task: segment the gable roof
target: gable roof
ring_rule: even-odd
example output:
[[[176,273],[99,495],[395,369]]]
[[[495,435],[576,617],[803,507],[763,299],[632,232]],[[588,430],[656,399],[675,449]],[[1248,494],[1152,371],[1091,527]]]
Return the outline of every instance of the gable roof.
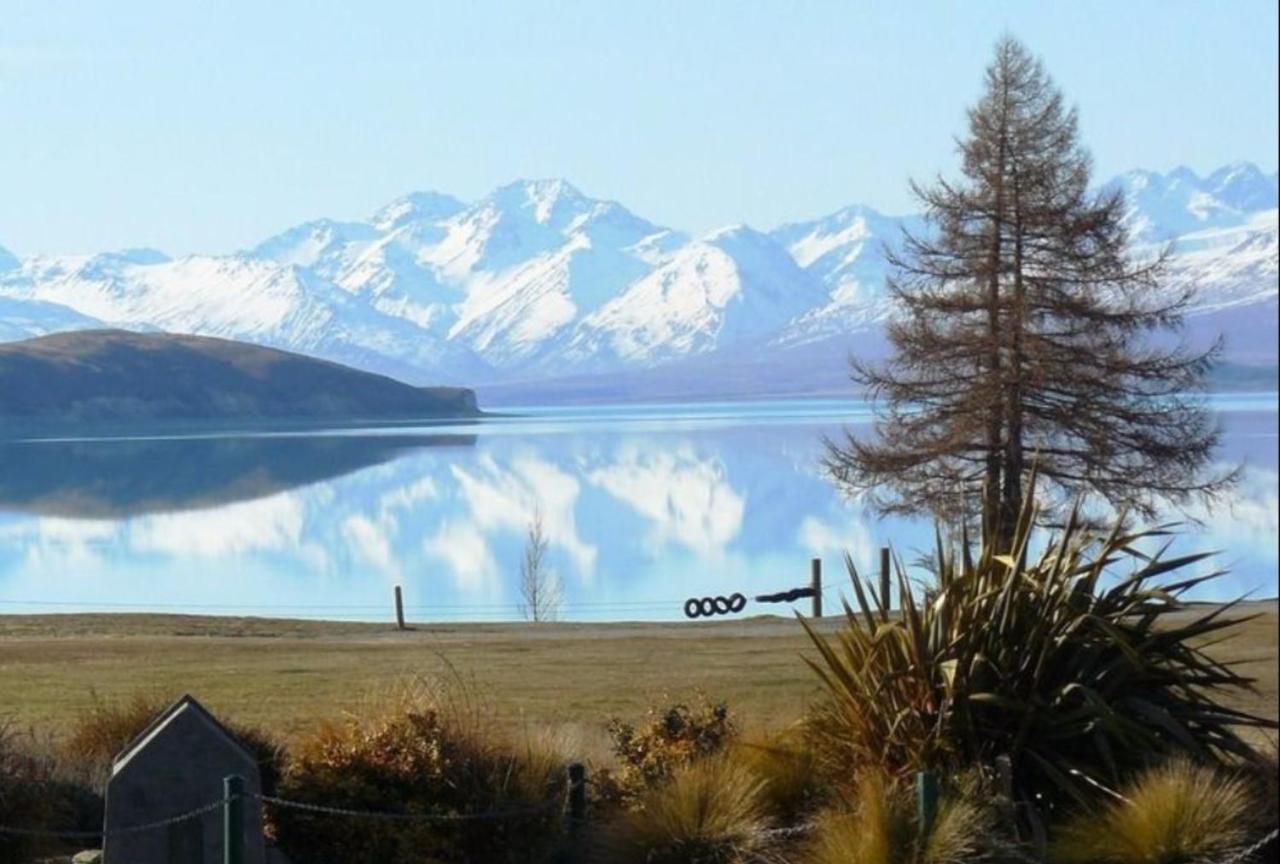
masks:
[[[129,760],[165,729],[175,718],[189,714],[197,719],[215,735],[225,739],[226,743],[242,754],[252,765],[257,762],[236,736],[197,700],[189,694],[185,694],[156,717],[112,760],[112,772],[117,772],[127,764]]]

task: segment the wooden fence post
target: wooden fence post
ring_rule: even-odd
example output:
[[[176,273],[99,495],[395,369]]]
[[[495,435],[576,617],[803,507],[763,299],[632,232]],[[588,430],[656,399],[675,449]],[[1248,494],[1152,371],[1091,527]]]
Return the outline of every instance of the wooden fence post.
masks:
[[[244,779],[238,775],[224,776],[223,864],[244,864]]]
[[[572,861],[579,862],[585,859],[583,846],[585,831],[587,797],[586,792],[586,768],[584,764],[575,762],[568,765],[568,828],[570,848],[569,853]]]
[[[817,618],[821,618],[823,614],[822,579],[822,562],[820,558],[813,558],[811,561],[811,586],[813,591],[812,606],[812,617]]]
[[[403,607],[402,589],[400,585],[396,585],[394,589],[395,607],[397,625],[399,630],[405,630],[405,623]]]
[[[880,552],[880,590],[881,602],[887,611],[890,607],[891,561],[891,556],[889,547],[881,547]]]

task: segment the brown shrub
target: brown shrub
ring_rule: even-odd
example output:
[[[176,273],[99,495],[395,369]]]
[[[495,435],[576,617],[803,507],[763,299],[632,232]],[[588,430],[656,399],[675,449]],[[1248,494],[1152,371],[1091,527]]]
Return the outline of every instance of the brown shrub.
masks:
[[[651,709],[644,722],[637,727],[615,719],[608,724],[614,753],[619,762],[619,770],[615,778],[623,803],[633,803],[642,793],[666,780],[676,769],[721,752],[738,733],[726,705],[705,703],[693,708],[679,702],[663,710]]]
[[[389,701],[340,720],[324,722],[297,743],[280,787],[281,797],[310,804],[362,811],[433,817],[452,817],[488,813],[520,813],[513,818],[448,822],[316,816],[295,809],[272,807],[267,811],[279,847],[292,858],[316,864],[404,864],[424,862],[513,862],[538,860],[557,839],[563,801],[564,767],[542,749],[511,747],[495,737],[477,713],[462,711],[427,686],[395,694]]]

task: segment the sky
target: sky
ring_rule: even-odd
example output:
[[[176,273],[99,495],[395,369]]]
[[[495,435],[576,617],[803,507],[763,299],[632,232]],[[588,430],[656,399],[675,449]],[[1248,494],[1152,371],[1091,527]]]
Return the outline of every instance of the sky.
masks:
[[[148,245],[173,254],[230,252],[316,216],[359,218],[411,190],[434,189],[472,200],[516,178],[563,177],[591,196],[617,200],[652,221],[698,233],[738,221],[766,229],[861,202],[893,214],[914,210],[906,181],[954,169],[954,144],[996,39],[1008,31],[1028,44],[1080,111],[1082,134],[1102,178],[1137,166],[1164,171],[1184,164],[1201,173],[1241,158],[1277,170],[1277,6],[1276,0],[1077,2],[863,2],[675,0],[556,2],[359,2],[97,2],[0,0],[0,245],[20,255],[91,252]]]

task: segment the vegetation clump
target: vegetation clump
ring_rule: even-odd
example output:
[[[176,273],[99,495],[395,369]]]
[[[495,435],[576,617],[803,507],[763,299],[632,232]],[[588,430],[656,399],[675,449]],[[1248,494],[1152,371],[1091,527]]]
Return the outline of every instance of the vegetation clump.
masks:
[[[646,720],[638,727],[615,719],[608,724],[612,747],[620,767],[616,779],[622,799],[628,802],[667,779],[676,769],[721,752],[737,734],[737,728],[730,715],[727,705],[704,703],[694,708],[680,702],[660,710],[650,710]]]
[[[297,743],[280,786],[280,797],[308,805],[398,815],[398,819],[345,818],[283,807],[269,807],[268,815],[279,847],[292,858],[314,864],[418,864],[422,862],[511,862],[536,860],[552,846],[559,828],[563,801],[564,765],[507,745],[488,728],[479,712],[460,712],[426,688],[403,692],[365,713],[323,723]]]
[[[1276,727],[1274,722],[1230,708],[1219,700],[1225,690],[1251,687],[1252,681],[1205,652],[1203,642],[1239,623],[1226,606],[1203,611],[1182,601],[1183,594],[1217,574],[1173,577],[1204,559],[1204,555],[1165,557],[1165,547],[1144,551],[1168,531],[1127,531],[1121,523],[1105,534],[1085,526],[1077,509],[1035,559],[1029,550],[1035,506],[1025,503],[1011,554],[998,553],[986,544],[977,558],[947,553],[939,539],[936,580],[917,603],[901,565],[897,574],[903,609],[894,617],[848,562],[858,610],[845,605],[847,624],[831,644],[804,623],[820,656],[812,665],[826,689],[809,725],[824,753],[851,776],[867,765],[900,777],[918,770],[994,766],[1002,755],[1010,760],[1014,795],[1041,817],[1061,804],[1087,805],[1100,789],[1116,789],[1137,771],[1166,756],[1184,754],[1207,760],[1257,756],[1240,734],[1241,727]],[[1112,573],[1112,564],[1134,561],[1128,572]]]
[[[1089,808],[1067,823],[1058,833],[1050,855],[1054,864],[1181,864],[1224,857],[1247,843],[1250,811],[1253,804],[1246,781],[1210,766],[1200,765],[1186,759],[1175,759],[1143,772],[1103,806]]]
[[[959,779],[942,797],[934,823],[926,828],[918,823],[915,804],[909,786],[900,779],[869,770],[860,775],[851,804],[825,812],[802,859],[803,864],[966,864],[997,860],[1015,845],[1007,838],[1008,826],[1001,827],[992,797],[973,774]]]
[[[621,814],[605,828],[602,844],[605,860],[614,864],[747,864],[758,859],[768,845],[768,821],[762,801],[763,782],[746,766],[723,755],[687,763],[672,772],[665,782],[640,794],[630,810]]]

